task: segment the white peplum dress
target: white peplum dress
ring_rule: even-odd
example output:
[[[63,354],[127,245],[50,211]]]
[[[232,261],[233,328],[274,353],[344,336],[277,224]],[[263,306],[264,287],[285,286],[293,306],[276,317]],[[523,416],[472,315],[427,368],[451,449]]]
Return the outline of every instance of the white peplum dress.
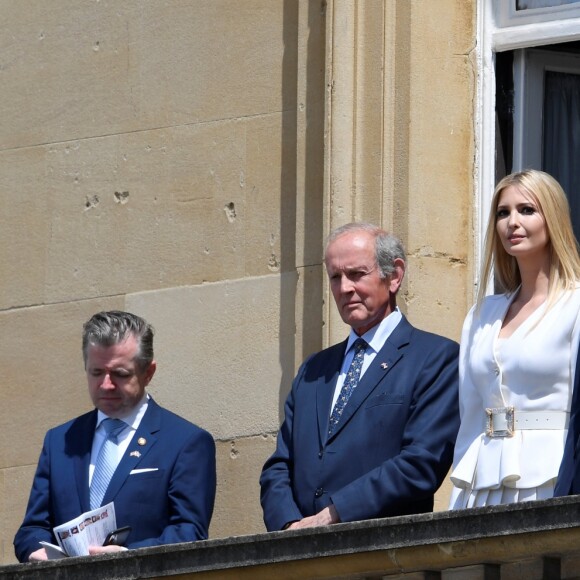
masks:
[[[474,306],[465,319],[461,339],[459,369],[459,396],[461,424],[456,443],[451,478],[453,486],[449,509],[456,509],[518,502],[552,497],[567,434],[567,423],[547,429],[516,429],[512,437],[491,437],[486,434],[486,408],[514,407],[516,418],[519,412],[555,411],[556,418],[566,420],[569,416],[580,331],[580,285],[576,290],[563,292],[546,312],[546,302],[536,309],[509,338],[498,338],[502,323],[511,302],[517,294],[487,296],[478,312]]]

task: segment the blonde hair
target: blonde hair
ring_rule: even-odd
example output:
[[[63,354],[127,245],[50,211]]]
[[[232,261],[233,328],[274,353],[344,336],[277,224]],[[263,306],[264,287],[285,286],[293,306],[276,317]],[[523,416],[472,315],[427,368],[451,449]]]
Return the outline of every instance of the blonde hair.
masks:
[[[497,210],[501,194],[507,187],[514,186],[532,199],[537,206],[544,219],[549,241],[550,255],[550,265],[548,299],[548,304],[552,303],[560,291],[574,288],[580,277],[580,258],[578,250],[578,243],[573,232],[568,201],[562,188],[552,176],[539,170],[528,169],[521,172],[511,174],[503,178],[495,188],[486,232],[484,254],[480,284],[476,303],[480,306],[486,294],[486,287],[493,270],[498,289],[502,292],[513,293],[522,282],[516,259],[505,251],[496,230]]]

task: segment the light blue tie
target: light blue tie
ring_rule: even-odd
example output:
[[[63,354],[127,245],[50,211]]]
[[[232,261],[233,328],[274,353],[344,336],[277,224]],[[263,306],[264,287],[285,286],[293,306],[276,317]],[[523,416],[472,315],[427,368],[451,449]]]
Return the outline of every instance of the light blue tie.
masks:
[[[355,353],[351,364],[345,378],[343,386],[331,414],[329,423],[328,436],[332,435],[336,428],[339,422],[345,407],[352,393],[356,387],[359,381],[363,364],[365,351],[368,345],[364,339],[358,338],[354,343],[353,347]]]
[[[117,466],[117,440],[118,436],[128,425],[121,420],[108,418],[103,420],[102,425],[108,435],[102,445],[97,458],[90,488],[90,508],[93,510],[100,507],[110,481]]]

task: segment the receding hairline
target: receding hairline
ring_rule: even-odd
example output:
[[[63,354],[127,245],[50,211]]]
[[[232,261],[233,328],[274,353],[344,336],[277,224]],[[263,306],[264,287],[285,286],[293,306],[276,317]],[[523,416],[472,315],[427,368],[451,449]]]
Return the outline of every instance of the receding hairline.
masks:
[[[365,222],[359,223],[350,223],[335,229],[328,235],[325,245],[325,253],[324,251],[325,258],[330,245],[339,239],[349,234],[363,234],[365,233],[375,241],[375,246],[378,237],[383,236],[389,236],[390,234],[385,230],[373,224]]]

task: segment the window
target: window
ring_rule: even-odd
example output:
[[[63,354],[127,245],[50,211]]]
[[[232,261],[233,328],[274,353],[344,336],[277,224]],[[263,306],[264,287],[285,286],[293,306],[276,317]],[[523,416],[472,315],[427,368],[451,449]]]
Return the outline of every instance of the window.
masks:
[[[580,240],[580,164],[576,163],[580,156],[580,43],[571,43],[567,45],[557,45],[541,49],[521,49],[514,52],[511,60],[504,54],[496,62],[503,70],[498,74],[497,111],[501,138],[498,150],[502,155],[506,173],[527,168],[541,169],[553,175],[561,184],[569,197],[576,235]],[[509,65],[513,67],[513,83],[512,85],[508,69]]]
[[[579,83],[578,56],[580,52],[580,0],[476,0],[478,24],[477,51],[479,68],[476,116],[477,124],[476,181],[478,251],[476,257],[478,272],[491,198],[496,183],[504,175],[525,166],[536,166],[554,174],[563,185],[570,199],[576,234],[580,238],[580,186],[577,173],[571,172],[574,159],[580,159],[580,131],[574,119],[580,107],[575,104],[568,108],[561,103],[562,98],[575,103]]]
[[[580,0],[495,0],[495,4],[494,8],[496,20],[499,27],[516,26],[533,23],[545,22],[569,18],[580,17]]]

